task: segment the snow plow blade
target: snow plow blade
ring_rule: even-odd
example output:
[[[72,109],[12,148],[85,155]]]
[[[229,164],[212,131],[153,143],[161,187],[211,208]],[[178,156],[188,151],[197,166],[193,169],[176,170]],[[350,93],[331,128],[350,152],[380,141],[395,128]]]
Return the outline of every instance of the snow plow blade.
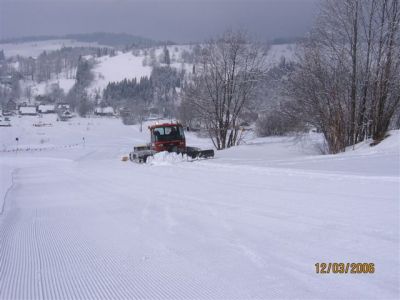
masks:
[[[186,153],[188,157],[195,158],[209,158],[214,157],[214,150],[211,149],[207,150],[203,150],[196,148],[188,147]]]
[[[156,152],[152,150],[142,150],[138,151],[135,151],[130,153],[129,155],[129,159],[134,162],[141,163],[146,163],[148,157],[153,156]]]
[[[203,150],[196,148],[189,148],[186,152],[182,152],[179,154],[185,155],[185,154],[192,159],[201,158],[205,158],[203,159],[215,157],[214,156],[214,150],[210,149],[211,150]],[[153,155],[157,153],[156,151],[148,150],[144,150],[140,151],[135,151],[130,153],[129,156],[129,160],[130,160],[137,163],[145,163],[147,162],[147,158],[150,157],[155,156]]]

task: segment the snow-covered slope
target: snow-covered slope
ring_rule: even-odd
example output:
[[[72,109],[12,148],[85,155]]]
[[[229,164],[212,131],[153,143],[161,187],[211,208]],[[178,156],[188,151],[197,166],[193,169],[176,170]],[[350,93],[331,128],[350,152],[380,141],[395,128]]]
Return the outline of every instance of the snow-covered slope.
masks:
[[[58,78],[54,78],[50,80],[38,83],[31,80],[21,80],[20,82],[21,90],[25,92],[27,88],[30,88],[32,98],[39,95],[45,95],[50,93],[53,85],[57,85],[66,93],[68,93],[73,86],[75,84],[76,80],[72,78],[68,78],[65,73],[61,73]]]
[[[92,90],[97,89],[101,91],[106,87],[109,82],[116,82],[121,81],[125,79],[131,79],[135,78],[139,79],[143,76],[150,76],[152,67],[148,66],[143,66],[143,60],[144,56],[135,56],[130,52],[125,53],[119,52],[117,55],[112,57],[106,56],[97,59],[97,63],[93,71],[95,76],[94,81],[90,88]]]
[[[313,298],[398,299],[399,295],[399,132],[391,132],[391,137],[374,148],[361,145],[355,151],[333,156],[319,156],[314,147],[315,137],[294,138],[290,137],[255,139],[242,146],[224,151],[217,151],[215,159],[190,162],[160,157],[148,164],[142,165],[120,161],[121,156],[128,153],[133,145],[147,140],[147,132],[140,132],[138,126],[123,126],[119,119],[73,119],[69,122],[56,122],[54,116],[45,116],[41,121],[52,127],[33,127],[40,119],[36,117],[12,118],[13,127],[0,129],[3,150],[16,148],[15,137],[19,137],[21,152],[0,152],[0,165],[5,183],[14,182],[6,198],[4,211],[0,216],[0,299],[54,298],[129,299],[135,298],[212,299],[288,298],[307,299]],[[375,263],[375,274],[315,274],[315,264],[324,262]],[[209,147],[209,141],[187,133],[188,144]]]
[[[132,79],[136,78],[138,81],[141,77],[150,76],[152,69],[149,63],[149,53],[144,54],[145,51],[150,53],[150,49],[146,49],[141,51],[137,51],[135,55],[131,52],[119,52],[113,57],[106,56],[96,59],[96,65],[93,71],[95,77],[93,82],[89,89],[92,92],[96,90],[101,91],[106,87],[109,82],[117,82],[125,79]],[[190,50],[190,46],[185,45],[168,46],[171,58],[171,66],[179,70],[183,69],[190,71],[193,66],[189,64],[184,64],[181,60],[181,54],[183,50]],[[163,48],[161,47],[153,48],[156,61],[159,63],[159,59],[162,54]]]
[[[96,90],[101,92],[109,82],[117,82],[125,79],[141,79],[139,77],[150,76],[152,68],[149,64],[149,62],[145,63],[143,62],[149,59],[149,55],[145,56],[143,51],[138,51],[137,55],[133,55],[131,51],[126,53],[118,52],[116,56],[111,57],[107,56],[96,59],[97,63],[93,71],[95,75],[94,81],[89,89],[92,92]],[[274,65],[280,62],[283,57],[287,60],[294,60],[294,49],[295,45],[289,44],[285,44],[283,45],[272,45],[268,53],[267,58],[268,64]],[[169,51],[171,59],[171,66],[179,70],[183,69],[190,73],[192,69],[192,64],[188,63],[184,63],[181,57],[183,51],[192,51],[192,46],[188,45],[176,45],[167,47]],[[162,55],[163,47],[154,48],[155,59],[159,62]],[[150,48],[145,50],[149,52]]]

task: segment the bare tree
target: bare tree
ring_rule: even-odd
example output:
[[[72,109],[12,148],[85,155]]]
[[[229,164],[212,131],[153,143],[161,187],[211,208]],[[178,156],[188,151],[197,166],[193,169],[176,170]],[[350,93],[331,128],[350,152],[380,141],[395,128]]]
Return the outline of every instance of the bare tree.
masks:
[[[216,148],[222,149],[236,145],[238,140],[238,136],[240,131],[239,124],[239,117],[243,109],[253,98],[256,85],[262,78],[265,73],[266,67],[265,59],[266,53],[266,49],[258,45],[249,42],[245,34],[241,32],[226,31],[221,37],[211,40],[204,44],[200,52],[199,62],[192,81],[185,90],[184,101],[188,101],[192,103],[204,123]]]
[[[297,107],[310,121],[324,132],[330,151],[334,153],[344,150],[346,146],[350,146],[371,136],[376,140],[381,140],[385,135],[388,129],[392,118],[399,106],[400,98],[400,80],[399,23],[400,17],[399,0],[345,0],[341,1],[325,0],[321,6],[319,18],[314,30],[306,41],[301,45],[299,55],[299,66],[292,79],[293,95],[298,103]]]
[[[24,92],[26,98],[28,99],[29,103],[31,103],[32,95],[32,87],[29,85],[25,87]]]
[[[399,33],[400,13],[399,0],[381,0],[378,4],[378,40],[376,52],[375,68],[372,77],[372,100],[370,112],[371,126],[371,131],[372,135],[375,140],[381,140],[384,136],[390,124],[391,119],[400,104],[400,40]]]
[[[303,54],[299,59],[299,66],[291,78],[290,87],[293,93],[296,103],[293,114],[301,114],[305,121],[317,127],[324,134],[330,153],[336,153],[344,150],[346,146],[346,140],[347,122],[345,119],[346,115],[348,91],[345,87],[348,83],[346,79],[347,71],[346,66],[342,63],[326,63],[327,59],[321,51],[315,44],[314,40],[311,39],[302,45]]]

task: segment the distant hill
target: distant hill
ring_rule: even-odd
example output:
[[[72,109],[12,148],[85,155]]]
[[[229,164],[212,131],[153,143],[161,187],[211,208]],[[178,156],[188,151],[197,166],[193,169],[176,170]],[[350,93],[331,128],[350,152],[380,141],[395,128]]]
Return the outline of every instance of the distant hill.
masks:
[[[172,41],[159,41],[140,36],[123,33],[93,32],[95,33],[57,35],[29,36],[24,37],[4,39],[0,40],[0,44],[5,43],[12,43],[35,42],[51,40],[75,40],[79,42],[96,43],[107,46],[118,48],[147,48],[155,46],[172,45],[177,44]],[[278,37],[270,40],[269,43],[273,45],[292,44],[302,40],[305,37],[286,37],[282,38]]]
[[[41,36],[28,36],[24,37],[12,38],[0,39],[0,44],[11,43],[15,43],[34,42],[41,41],[59,39],[63,39],[61,38],[56,36],[50,35],[43,35]]]
[[[13,43],[32,42],[50,40],[68,39],[75,40],[81,42],[87,42],[92,43],[97,42],[98,44],[110,46],[115,47],[129,47],[127,48],[138,47],[140,48],[145,47],[149,47],[167,44],[174,44],[169,41],[158,41],[143,37],[129,34],[125,33],[115,33],[95,32],[97,33],[79,34],[70,34],[57,36],[53,35],[35,36],[31,36],[16,38],[12,38],[0,40],[0,43]]]
[[[291,44],[294,44],[303,40],[305,38],[303,37],[284,37],[282,38],[275,38],[271,40],[270,39],[270,44],[273,45]]]
[[[63,37],[70,39],[74,39],[78,41],[85,42],[96,42],[100,44],[105,45],[117,47],[148,47],[157,46],[165,43],[161,41],[156,41],[151,39],[124,33],[112,33],[96,32],[98,33],[82,34],[70,34]]]

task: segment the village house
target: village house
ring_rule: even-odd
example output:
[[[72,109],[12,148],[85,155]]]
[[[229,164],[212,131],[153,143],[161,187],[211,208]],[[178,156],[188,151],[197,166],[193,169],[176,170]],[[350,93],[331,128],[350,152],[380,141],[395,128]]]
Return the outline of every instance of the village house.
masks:
[[[114,116],[114,112],[115,114],[113,107],[109,106],[105,107],[96,107],[94,113],[95,115],[100,116]]]
[[[28,115],[32,116],[37,115],[37,111],[35,106],[21,106],[19,109],[19,114],[22,115]]]
[[[59,111],[71,110],[70,109],[70,105],[66,103],[61,103],[57,104],[56,110]]]
[[[51,104],[41,104],[43,105],[39,105],[37,110],[38,110],[39,113],[45,114],[50,113],[54,113],[56,112],[55,105]]]
[[[8,116],[13,114],[17,109],[17,105],[15,101],[11,100],[7,101],[3,106],[2,113],[4,116]]]

